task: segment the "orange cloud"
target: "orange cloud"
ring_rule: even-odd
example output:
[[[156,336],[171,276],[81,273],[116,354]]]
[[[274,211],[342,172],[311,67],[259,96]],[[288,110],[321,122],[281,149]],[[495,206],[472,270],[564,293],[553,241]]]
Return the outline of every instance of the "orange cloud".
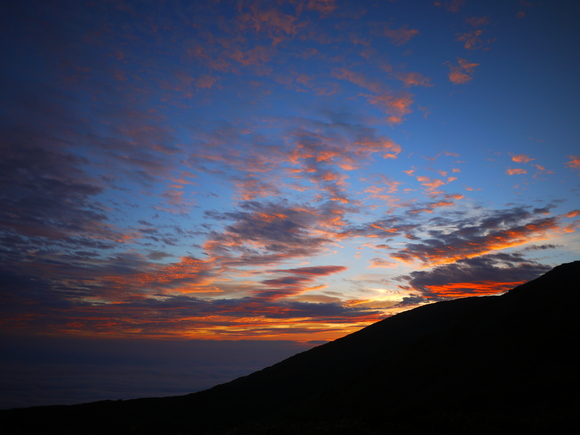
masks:
[[[580,168],[580,156],[572,155],[568,156],[567,157],[572,160],[566,163],[566,167],[567,166],[571,168]]]
[[[566,217],[571,218],[575,217],[580,215],[580,210],[574,210],[565,214]]]
[[[452,263],[460,259],[471,258],[495,251],[536,241],[544,240],[548,231],[559,229],[557,218],[543,218],[531,222],[527,224],[514,226],[505,229],[485,227],[493,225],[497,227],[496,219],[491,219],[478,226],[466,227],[452,233],[442,234],[437,238],[427,240],[423,243],[413,243],[396,253],[389,255],[393,258],[408,263],[418,260],[431,265]],[[517,211],[523,217],[528,214]],[[510,216],[507,220],[514,219]]]
[[[527,172],[525,169],[517,168],[513,169],[509,168],[505,171],[509,175],[520,175],[527,174]]]
[[[470,81],[475,70],[475,66],[476,67],[480,65],[476,63],[471,63],[464,59],[459,58],[457,66],[452,65],[448,62],[450,69],[448,76],[450,81],[455,84],[464,84]]]
[[[526,282],[526,281],[505,282],[485,281],[480,281],[476,282],[452,283],[444,285],[425,285],[431,295],[424,295],[429,298],[435,297],[444,297],[455,298],[488,295],[495,294],[507,291]]]
[[[392,115],[387,118],[387,122],[390,124],[399,124],[403,122],[403,116],[412,112],[410,107],[414,101],[411,94],[404,92],[400,92],[397,94],[385,93],[376,96],[372,96],[368,98],[369,103],[380,107],[387,114]]]
[[[131,292],[135,295],[143,295],[150,291],[166,294],[209,293],[221,292],[220,290],[210,285],[213,280],[210,273],[211,263],[191,257],[182,257],[180,261],[166,266],[151,266],[149,271],[122,275],[111,275],[102,277],[101,281],[106,284],[106,288],[120,290],[120,294],[116,297],[110,292],[107,297],[112,296],[116,299]]]
[[[458,178],[454,177],[448,177],[446,181],[445,181],[441,179],[432,179],[426,176],[416,176],[416,178],[422,185],[426,187],[428,191],[432,192],[436,189],[441,186],[449,183],[456,180]]]
[[[403,122],[403,116],[412,112],[410,106],[414,103],[413,96],[407,92],[400,92],[395,94],[385,89],[381,83],[368,80],[363,74],[353,72],[345,68],[338,68],[332,71],[333,77],[343,80],[349,81],[378,95],[371,95],[366,97],[369,103],[379,107],[388,115],[392,115],[387,118],[388,124],[399,124]],[[417,75],[414,79],[418,79]]]
[[[512,155],[512,161],[520,163],[527,163],[535,159],[528,156],[529,155],[521,154],[515,154],[517,155]]]

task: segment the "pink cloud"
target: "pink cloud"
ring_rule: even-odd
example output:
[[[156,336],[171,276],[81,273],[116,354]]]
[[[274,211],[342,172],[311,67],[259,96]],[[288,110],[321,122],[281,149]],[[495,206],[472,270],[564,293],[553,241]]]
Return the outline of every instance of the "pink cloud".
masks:
[[[524,169],[519,168],[515,168],[513,169],[509,168],[505,172],[509,175],[520,175],[527,174],[527,171]]]
[[[419,34],[419,31],[415,29],[410,29],[408,25],[404,24],[403,26],[398,29],[392,29],[389,25],[385,25],[383,29],[383,34],[388,37],[391,42],[395,45],[403,45],[407,43],[410,39]]]
[[[228,52],[228,56],[232,59],[243,65],[243,66],[258,65],[269,62],[273,54],[272,50],[270,48],[263,46],[258,46],[246,51],[242,51],[241,49],[237,48],[232,51]]]
[[[470,81],[475,70],[475,66],[476,67],[480,65],[476,63],[471,63],[464,59],[459,58],[457,66],[452,65],[448,62],[450,69],[448,76],[450,81],[455,84],[464,84]]]
[[[204,75],[199,77],[196,81],[196,87],[199,88],[204,89],[208,89],[212,87],[215,83],[217,80],[216,78],[208,75]]]
[[[410,107],[414,102],[412,97],[414,96],[406,92],[400,92],[396,94],[385,93],[375,96],[371,96],[368,98],[368,102],[379,107],[388,115],[387,120],[388,124],[401,124],[403,121],[403,116],[412,112]]]
[[[238,17],[238,29],[243,32],[251,30],[258,34],[266,34],[272,40],[272,44],[275,45],[297,34],[299,30],[307,25],[307,21],[299,21],[297,16],[286,14],[275,8],[265,9],[259,7],[257,2],[249,5]]]
[[[402,82],[407,86],[420,86],[429,87],[433,85],[428,77],[425,77],[421,74],[417,72],[396,72],[392,75]]]
[[[482,47],[483,43],[479,37],[480,37],[484,30],[476,30],[468,32],[461,34],[456,34],[457,38],[454,40],[464,42],[464,48],[469,49],[474,49]]]

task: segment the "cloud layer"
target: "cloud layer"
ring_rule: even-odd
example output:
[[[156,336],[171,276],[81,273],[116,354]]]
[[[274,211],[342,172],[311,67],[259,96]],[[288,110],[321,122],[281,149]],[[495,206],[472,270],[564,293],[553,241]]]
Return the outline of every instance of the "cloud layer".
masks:
[[[567,107],[565,102],[529,100],[529,90],[519,91],[522,65],[543,65],[534,54],[520,48],[518,41],[536,37],[536,28],[505,6],[486,5],[479,8],[462,1],[433,2],[411,13],[408,2],[264,1],[214,2],[24,2],[10,7],[2,32],[9,42],[0,75],[3,115],[0,120],[0,327],[9,333],[101,336],[114,337],[325,340],[336,338],[403,309],[444,298],[500,293],[577,254],[578,211],[576,207],[579,161],[566,114],[546,115],[545,107]],[[542,78],[542,68],[525,69],[527,80],[551,98],[573,94]],[[506,65],[497,48],[497,35],[504,35],[503,48],[522,54],[521,61]],[[560,48],[557,27],[537,50]],[[506,38],[517,21],[522,38]],[[545,17],[566,15],[545,7]]]

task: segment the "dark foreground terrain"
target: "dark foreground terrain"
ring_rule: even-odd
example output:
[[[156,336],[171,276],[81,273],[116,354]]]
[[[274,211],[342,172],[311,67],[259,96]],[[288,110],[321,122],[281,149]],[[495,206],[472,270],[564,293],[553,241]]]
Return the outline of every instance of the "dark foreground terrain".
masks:
[[[575,433],[580,422],[580,315],[580,261],[559,266],[537,279],[520,286],[501,296],[466,298],[424,306],[389,318],[343,338],[300,354],[253,374],[199,393],[178,397],[99,402],[72,406],[53,406],[0,411],[0,432],[12,434],[227,434],[417,434]]]

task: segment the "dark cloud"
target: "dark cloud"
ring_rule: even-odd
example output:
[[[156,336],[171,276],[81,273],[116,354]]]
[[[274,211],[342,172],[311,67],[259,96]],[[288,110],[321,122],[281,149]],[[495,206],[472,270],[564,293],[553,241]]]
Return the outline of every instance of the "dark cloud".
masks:
[[[3,205],[0,211],[0,223],[5,234],[19,234],[23,236],[64,241],[84,234],[112,238],[116,234],[102,225],[106,218],[104,209],[94,203],[93,198],[102,192],[102,188],[96,180],[92,180],[80,167],[87,161],[62,149],[45,146],[48,138],[26,132],[13,130],[9,134],[5,132],[0,147],[2,158],[0,162],[0,200]]]
[[[406,262],[419,261],[430,264],[484,254],[490,251],[524,244],[540,238],[548,231],[559,228],[559,222],[557,217],[538,218],[526,207],[515,207],[511,209],[493,211],[470,218],[455,220],[448,220],[448,229],[433,229],[428,231],[430,238],[424,240],[420,243],[410,243],[398,252],[391,254],[391,257]]]
[[[279,270],[275,270],[272,272],[287,273],[299,275],[314,276],[324,276],[340,272],[347,270],[347,267],[341,266],[315,266],[313,267],[303,267],[291,269]]]
[[[138,330],[141,336],[155,337],[172,336],[188,330],[212,330],[214,334],[226,336],[235,332],[231,328],[233,323],[240,335],[272,334],[271,326],[263,324],[265,319],[274,319],[285,322],[300,318],[301,324],[324,325],[335,323],[339,324],[378,321],[382,313],[367,308],[343,306],[337,303],[311,303],[280,299],[264,295],[233,299],[209,299],[185,295],[143,294],[139,297],[124,294],[115,288],[116,303],[111,304],[96,298],[82,302],[79,298],[85,295],[62,294],[60,300],[53,287],[44,288],[33,280],[29,283],[29,292],[48,293],[44,298],[36,297],[31,304],[25,301],[16,301],[13,305],[9,299],[2,307],[2,326],[26,330],[41,330],[54,333],[60,333],[89,330],[94,333],[131,335]],[[18,307],[23,303],[30,304],[25,315]],[[325,326],[317,328],[324,332],[330,328]],[[289,330],[284,329],[284,334],[291,334]],[[21,280],[14,284],[22,285]],[[309,327],[299,326],[305,330]]]
[[[341,266],[319,266],[317,267],[306,267],[283,270],[274,270],[273,273],[288,274],[297,275],[295,276],[285,276],[261,281],[262,285],[269,287],[265,289],[259,289],[254,292],[258,298],[263,299],[274,300],[299,294],[305,291],[312,282],[316,281],[317,277],[326,276],[346,270],[348,268]]]
[[[495,253],[468,259],[459,260],[454,263],[436,267],[429,271],[416,271],[400,278],[406,280],[413,289],[420,291],[424,298],[439,299],[477,295],[500,293],[535,278],[551,269],[551,266],[544,265],[535,261],[527,260],[520,254]]]
[[[388,215],[383,218],[366,223],[354,226],[350,226],[344,231],[343,235],[356,236],[363,236],[377,238],[387,242],[399,236],[412,240],[416,238],[415,232],[421,229],[421,224],[417,223],[411,222],[409,218],[395,215]]]
[[[314,254],[333,241],[332,237],[340,227],[337,222],[346,211],[345,207],[334,203],[324,203],[314,207],[308,204],[292,204],[288,201],[266,202],[249,201],[241,203],[238,211],[228,212],[205,211],[205,217],[219,221],[234,221],[234,224],[226,225],[222,232],[212,231],[204,246],[205,250],[214,257],[219,264],[232,266],[236,265],[269,264],[275,263],[288,259],[306,257]]]

